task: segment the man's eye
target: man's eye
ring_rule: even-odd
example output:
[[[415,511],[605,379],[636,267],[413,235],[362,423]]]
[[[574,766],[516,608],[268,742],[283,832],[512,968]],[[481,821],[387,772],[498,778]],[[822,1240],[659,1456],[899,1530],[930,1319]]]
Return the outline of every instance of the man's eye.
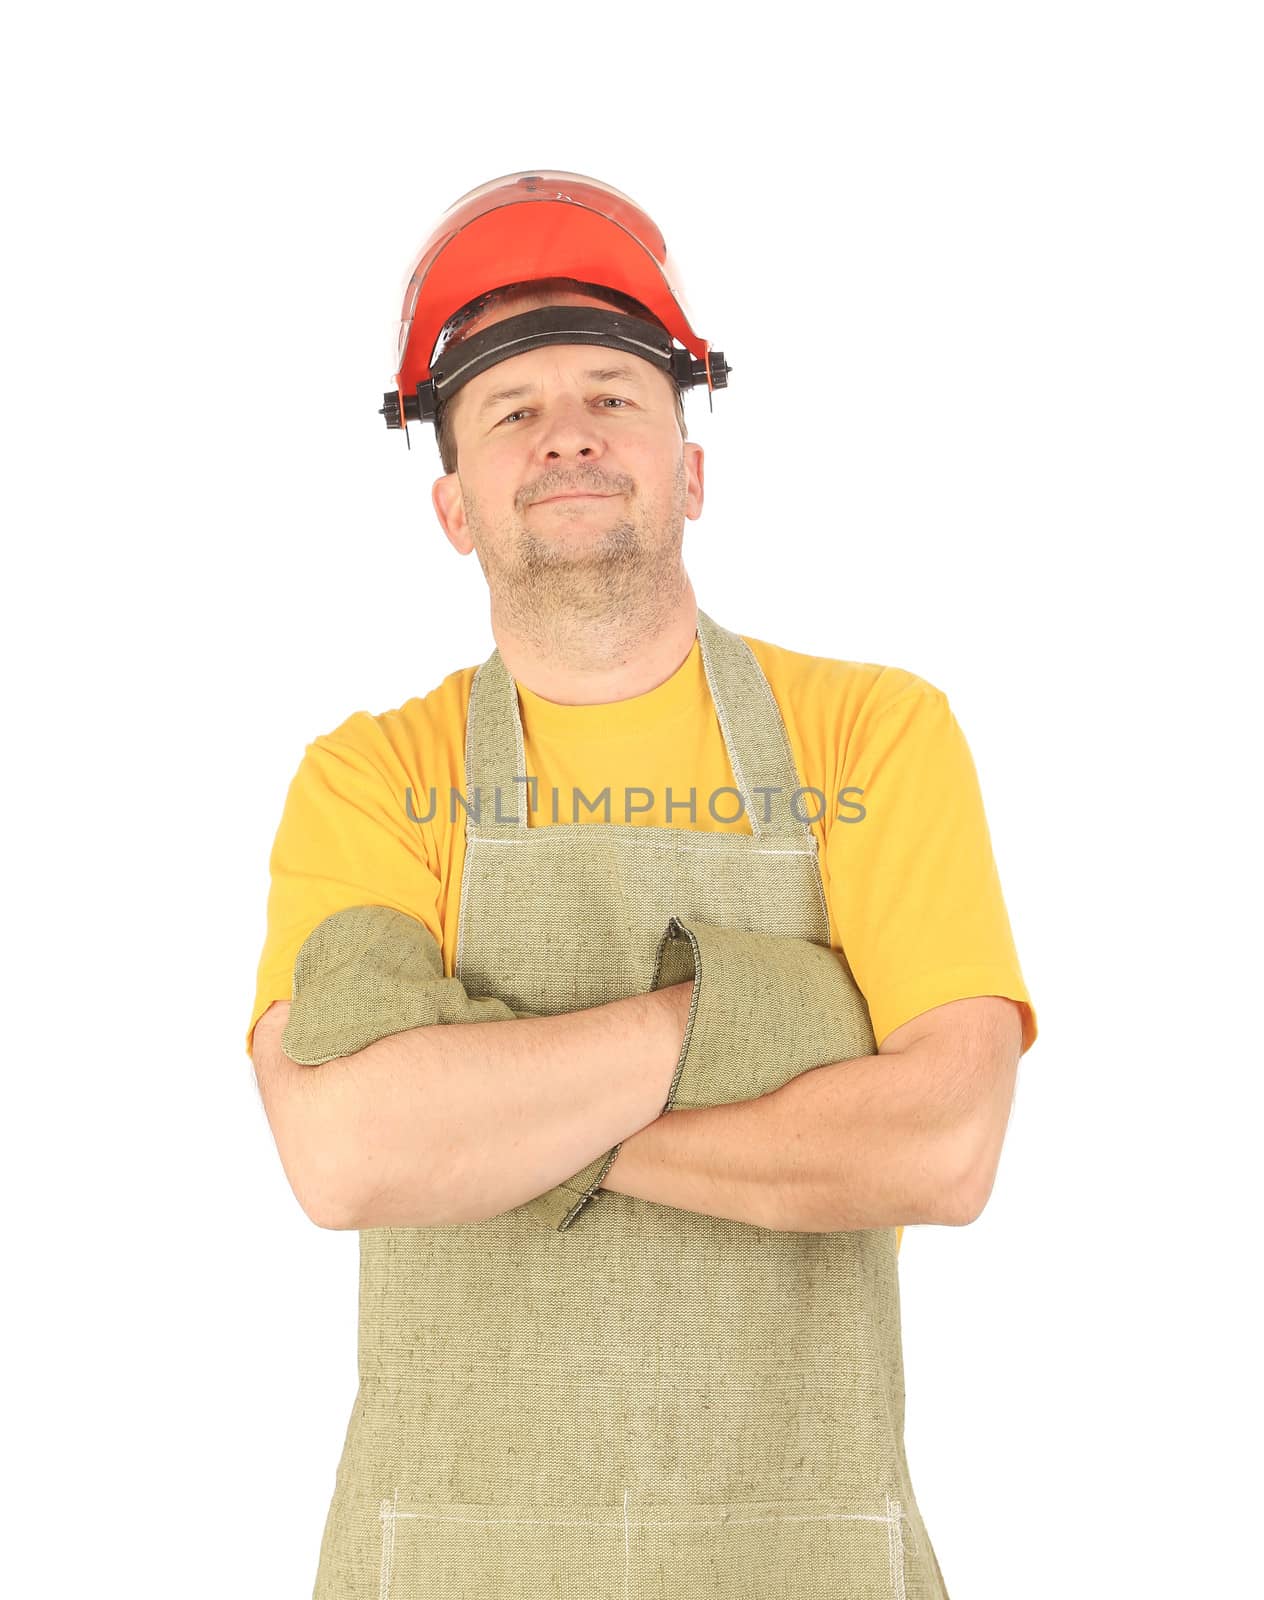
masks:
[[[631,405],[629,401],[620,397],[603,397],[598,403],[602,405],[610,403],[624,407]],[[510,422],[515,418],[527,414],[526,408],[508,414],[501,419],[502,423]]]

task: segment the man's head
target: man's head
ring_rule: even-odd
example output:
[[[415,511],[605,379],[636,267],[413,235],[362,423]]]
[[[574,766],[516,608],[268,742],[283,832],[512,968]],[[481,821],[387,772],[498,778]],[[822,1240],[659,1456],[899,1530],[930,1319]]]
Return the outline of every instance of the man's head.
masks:
[[[508,626],[540,643],[585,624],[641,619],[646,627],[676,602],[687,579],[680,559],[684,522],[702,514],[702,447],[686,440],[680,392],[670,375],[635,354],[590,344],[540,346],[500,362],[473,377],[445,404],[436,420],[445,475],[433,484],[432,501],[448,539],[461,554],[476,551],[491,591],[493,612]],[[457,333],[461,340],[499,321],[541,305],[606,306],[648,315],[624,296],[546,281],[490,297]]]

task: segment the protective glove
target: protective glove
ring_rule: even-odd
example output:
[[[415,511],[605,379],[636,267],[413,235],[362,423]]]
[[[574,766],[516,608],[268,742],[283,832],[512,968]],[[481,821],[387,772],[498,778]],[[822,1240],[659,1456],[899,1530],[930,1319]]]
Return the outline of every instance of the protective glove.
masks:
[[[324,918],[303,943],[295,962],[291,1008],[281,1042],[286,1054],[298,1064],[315,1066],[355,1052],[388,1035],[432,1024],[514,1019],[532,1013],[516,1012],[498,998],[471,998],[459,979],[444,977],[442,951],[431,933],[417,920],[390,907],[371,905],[347,908]]]
[[[868,1007],[841,952],[806,939],[744,931],[691,920],[688,926],[673,916],[659,946],[651,989],[693,980],[693,992],[682,1047],[664,1110],[705,1107],[754,1099],[775,1090],[806,1070],[877,1052]]]
[[[745,1101],[772,1092],[806,1070],[877,1052],[868,1008],[842,953],[806,939],[739,930],[672,917],[659,944],[650,989],[655,990],[688,980],[694,987],[680,1054],[663,1112]],[[571,1178],[520,1208],[545,1227],[567,1230],[597,1193],[621,1146],[616,1146]]]

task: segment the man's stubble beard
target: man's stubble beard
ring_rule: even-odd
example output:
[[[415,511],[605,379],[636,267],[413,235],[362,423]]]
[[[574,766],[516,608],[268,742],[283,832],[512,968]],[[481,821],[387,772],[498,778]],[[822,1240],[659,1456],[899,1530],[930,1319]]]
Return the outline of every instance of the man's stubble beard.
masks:
[[[678,462],[668,505],[648,506],[641,524],[626,516],[585,541],[582,534],[550,540],[531,532],[524,519],[503,521],[489,540],[477,504],[466,494],[465,509],[477,556],[489,586],[494,619],[532,649],[573,665],[589,665],[605,656],[615,657],[642,638],[656,634],[677,603],[687,581],[681,560],[687,486],[683,456]]]

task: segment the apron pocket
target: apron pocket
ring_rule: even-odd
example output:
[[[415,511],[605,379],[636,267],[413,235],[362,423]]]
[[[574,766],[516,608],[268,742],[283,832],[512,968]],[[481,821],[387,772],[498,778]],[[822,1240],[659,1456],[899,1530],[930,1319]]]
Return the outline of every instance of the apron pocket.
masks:
[[[400,1486],[388,1494],[343,1507],[342,1534],[362,1565],[358,1573],[327,1551],[331,1582],[317,1589],[314,1600],[427,1600],[517,1600],[762,1600],[778,1593],[813,1600],[947,1600],[943,1590],[910,1539],[907,1511],[895,1499],[879,1495],[873,1503],[816,1500],[732,1503],[640,1502],[630,1491],[624,1505],[463,1504],[428,1500]]]

